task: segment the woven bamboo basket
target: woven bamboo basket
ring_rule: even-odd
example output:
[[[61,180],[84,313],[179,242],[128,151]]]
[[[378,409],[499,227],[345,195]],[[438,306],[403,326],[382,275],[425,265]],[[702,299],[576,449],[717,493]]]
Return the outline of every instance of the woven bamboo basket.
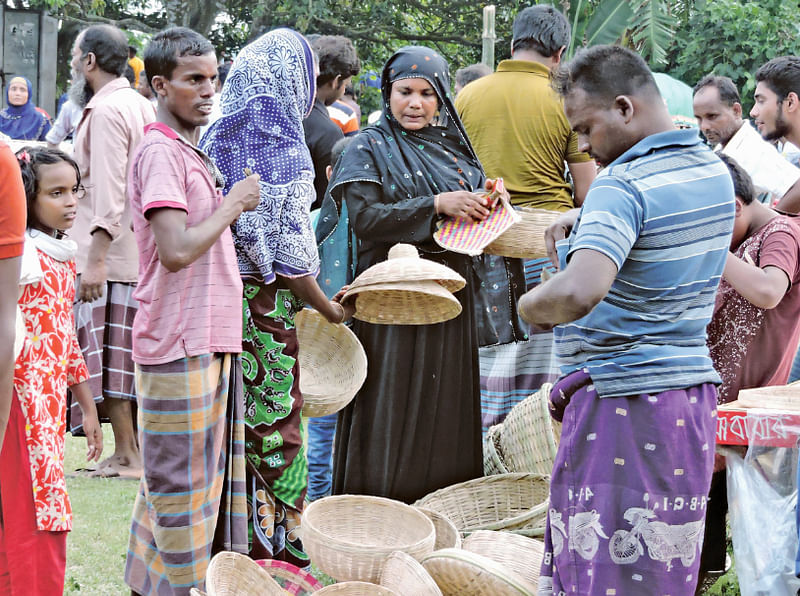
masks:
[[[461,548],[461,534],[451,520],[444,515],[436,511],[422,507],[416,507],[432,521],[435,529],[435,539],[434,550],[438,550],[444,548]]]
[[[284,591],[295,596],[310,596],[323,587],[323,586],[312,574],[289,563],[284,561],[269,559],[264,559],[256,561],[280,586]]]
[[[420,258],[417,249],[413,245],[400,243],[389,248],[387,260],[373,265],[356,277],[350,284],[350,289],[355,289],[364,286],[402,281],[406,282],[421,281],[436,281],[451,293],[462,289],[466,284],[466,280],[457,272],[442,264],[426,259]]]
[[[509,532],[482,530],[475,532],[465,539],[463,545],[464,549],[487,557],[515,572],[518,575],[534,585],[538,585],[540,568],[544,553],[544,545],[541,541]]]
[[[300,369],[299,382],[304,401],[303,416],[314,417],[324,416],[339,411],[350,402],[364,383],[367,373],[367,359],[365,351],[355,334],[343,324],[331,324],[317,311],[305,309],[296,314],[295,320],[299,350],[298,360]]]
[[[394,551],[402,551],[419,560],[432,551],[435,541],[435,532],[433,524],[423,513],[401,502],[379,497],[351,495],[338,495],[316,500],[305,509],[301,530],[303,544],[317,568],[339,581],[364,581],[377,583],[386,558]]]
[[[285,596],[285,592],[277,582],[260,566],[247,556],[233,552],[220,552],[212,558],[206,573],[206,589],[209,596]]]
[[[314,596],[401,596],[400,594],[388,588],[378,585],[366,582],[356,581],[348,581],[327,586],[316,592]]]
[[[461,305],[452,293],[436,281],[427,280],[423,281],[400,281],[371,284],[349,289],[345,294],[343,300],[355,295],[355,318],[374,324],[411,325],[425,325],[443,322],[457,317],[462,311]]]
[[[380,579],[380,585],[391,589],[399,594],[406,594],[416,596],[442,596],[442,593],[433,579],[417,560],[403,552],[395,552],[388,557],[382,571]]]
[[[503,428],[502,424],[490,426],[483,438],[483,463],[484,475],[487,476],[510,472],[505,462],[501,451],[500,438]]]
[[[505,464],[510,472],[531,472],[543,474],[551,474],[557,450],[557,442],[549,410],[549,395],[553,384],[545,383],[541,389],[514,406],[505,419],[500,437],[500,447]]]
[[[544,234],[546,230],[561,214],[555,211],[522,207],[518,211],[522,220],[513,225],[484,249],[485,253],[517,258],[542,258],[547,256]]]
[[[743,407],[775,409],[796,411],[800,410],[800,387],[795,384],[781,386],[774,386],[742,390],[738,393],[738,399],[739,405]]]
[[[428,495],[414,505],[437,511],[450,519],[463,535],[482,529],[495,530],[507,530],[531,536],[543,535],[548,502],[550,477],[545,475],[529,473],[507,473],[480,478],[443,488]]]
[[[444,549],[434,552],[423,560],[422,565],[434,579],[445,596],[536,596],[537,585],[527,581],[509,569],[487,557],[461,549]]]

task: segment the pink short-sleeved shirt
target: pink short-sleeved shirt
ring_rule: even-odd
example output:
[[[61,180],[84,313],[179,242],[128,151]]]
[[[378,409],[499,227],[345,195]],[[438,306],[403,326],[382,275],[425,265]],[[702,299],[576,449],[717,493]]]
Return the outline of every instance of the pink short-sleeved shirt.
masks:
[[[133,361],[147,365],[163,364],[187,357],[219,352],[240,353],[242,337],[242,285],[230,230],[226,229],[215,244],[191,265],[172,273],[159,261],[156,243],[147,215],[149,210],[159,208],[183,209],[187,214],[187,226],[191,227],[208,218],[219,206],[222,196],[210,171],[212,161],[165,124],[156,122],[146,127],[143,140],[135,154],[129,176],[128,191],[132,208],[134,230],[139,252],[139,283],[133,296],[140,302],[133,324]]]

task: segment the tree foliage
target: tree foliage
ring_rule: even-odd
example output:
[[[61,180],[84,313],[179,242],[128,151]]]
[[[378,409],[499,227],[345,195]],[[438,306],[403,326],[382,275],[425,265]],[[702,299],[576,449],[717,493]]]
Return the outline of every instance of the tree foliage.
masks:
[[[221,57],[231,58],[244,44],[263,32],[279,26],[289,26],[304,33],[341,34],[353,39],[366,71],[378,71],[387,57],[398,47],[412,43],[429,44],[449,60],[452,70],[481,60],[482,6],[469,0],[364,0],[357,2],[335,0],[137,0],[7,0],[15,8],[44,8],[62,21],[59,37],[59,82],[62,89],[68,74],[71,45],[80,29],[91,23],[109,22],[128,30],[134,43],[169,25],[186,25],[210,37]],[[753,74],[759,65],[775,55],[799,52],[800,7],[795,3],[772,0],[553,0],[564,12],[573,28],[573,40],[566,54],[569,58],[579,47],[603,43],[620,43],[639,51],[654,69],[666,71],[691,85],[708,72],[728,75],[736,82],[743,96],[749,98],[754,88]],[[509,0],[496,5],[496,59],[509,57],[512,20],[517,11],[531,4],[530,0]]]
[[[692,86],[706,74],[713,73],[730,77],[737,85],[746,111],[752,104],[752,95],[755,88],[754,74],[759,66],[775,56],[800,53],[800,39],[798,28],[800,21],[800,9],[797,4],[780,0],[762,0],[755,2],[744,0],[715,0],[701,2],[697,1],[678,27],[668,55],[667,71]]]

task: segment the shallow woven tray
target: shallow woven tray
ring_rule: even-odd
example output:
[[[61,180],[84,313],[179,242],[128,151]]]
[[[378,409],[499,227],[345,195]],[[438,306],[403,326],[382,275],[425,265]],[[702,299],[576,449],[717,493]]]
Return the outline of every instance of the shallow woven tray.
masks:
[[[530,208],[519,208],[518,212],[522,220],[512,226],[484,249],[485,253],[517,258],[542,258],[547,256],[544,234],[546,230],[561,214],[560,212]]]
[[[350,289],[356,289],[363,286],[390,282],[437,281],[443,287],[452,293],[461,289],[467,284],[464,278],[455,271],[446,266],[427,259],[420,258],[417,250],[413,245],[400,243],[391,247],[388,252],[388,259],[369,267],[351,282]]]
[[[536,596],[538,586],[516,575],[513,571],[487,557],[461,549],[444,549],[434,552],[423,560],[422,565],[434,579],[445,596]]]
[[[531,536],[543,535],[549,495],[549,476],[530,473],[509,473],[495,475],[472,480],[440,489],[418,501],[415,505],[434,510],[448,517],[463,534],[483,529],[496,530],[507,530]]]
[[[211,559],[206,575],[206,588],[208,596],[286,596],[286,592],[279,585],[261,566],[247,556],[233,552],[220,552]]]
[[[268,559],[264,559],[256,561],[280,586],[286,593],[295,596],[310,596],[324,586],[308,572],[284,561]]]
[[[299,350],[298,360],[300,369],[299,382],[304,401],[303,416],[314,417],[324,416],[341,410],[350,402],[364,383],[367,373],[367,357],[362,345],[354,333],[343,324],[331,324],[317,310],[303,309],[295,317]]]
[[[417,509],[424,513],[433,523],[435,530],[435,539],[434,550],[438,550],[444,548],[461,548],[461,534],[451,520],[444,515],[436,511],[422,507],[417,507]]]
[[[800,387],[796,384],[781,386],[773,386],[760,388],[748,389],[739,391],[738,400],[739,405],[743,407],[772,409],[796,411],[800,411]]]
[[[382,571],[380,579],[380,585],[391,589],[400,594],[407,594],[415,596],[442,596],[442,593],[433,579],[417,560],[405,553],[397,551],[388,557]]]
[[[462,311],[461,305],[451,292],[435,281],[424,281],[404,282],[404,281],[375,284],[355,288],[351,287],[345,294],[343,300],[355,295],[355,312],[354,317],[360,320],[375,324],[412,325],[423,325],[440,323],[457,317]]]
[[[319,499],[308,505],[304,512],[301,530],[303,544],[311,560],[318,569],[340,581],[363,581],[377,583],[386,558],[395,551],[402,551],[419,560],[432,551],[435,540],[434,524],[423,513],[408,505],[394,500],[372,496],[340,495]]]
[[[484,475],[487,476],[510,472],[504,460],[500,443],[500,438],[503,428],[502,424],[490,426],[483,438],[483,463]]]
[[[519,576],[534,585],[538,584],[541,564],[544,554],[544,543],[540,541],[517,534],[501,531],[480,530],[473,533],[465,539],[463,545],[464,549],[489,558],[513,571]]]
[[[512,408],[505,420],[500,435],[500,449],[505,465],[510,472],[533,472],[547,475],[551,474],[557,450],[557,444],[549,409],[549,395],[553,384],[545,383],[540,390],[526,398]]]
[[[400,596],[400,594],[388,588],[378,585],[366,582],[356,581],[350,581],[329,585],[316,592],[315,595],[326,596]]]

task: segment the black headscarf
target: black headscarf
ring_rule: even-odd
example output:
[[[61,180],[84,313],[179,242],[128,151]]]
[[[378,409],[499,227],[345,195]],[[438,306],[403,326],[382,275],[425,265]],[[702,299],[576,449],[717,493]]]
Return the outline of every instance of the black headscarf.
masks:
[[[450,82],[447,62],[437,53],[423,46],[406,46],[394,53],[382,70],[382,91],[383,111],[378,125],[365,128],[345,150],[334,169],[323,204],[317,229],[318,242],[329,236],[337,222],[343,184],[359,181],[380,183],[386,204],[409,198],[460,190],[474,191],[482,189],[486,177],[450,98]],[[438,96],[439,114],[429,126],[415,131],[405,130],[392,115],[389,102],[392,85],[396,80],[422,78],[430,84]]]
[[[351,258],[351,245],[334,247],[325,242],[340,225],[348,225],[346,220],[339,222],[344,185],[353,182],[373,182],[381,185],[385,204],[406,199],[457,190],[477,191],[483,188],[485,175],[450,97],[450,82],[447,62],[433,50],[419,46],[409,46],[400,49],[388,60],[382,71],[382,90],[383,111],[379,124],[363,129],[346,148],[336,165],[320,210],[316,231],[323,271],[331,262],[348,261],[344,282],[349,284],[355,271]],[[449,253],[451,257],[469,261],[474,271],[470,276],[477,305],[480,345],[506,343],[523,337],[516,312],[516,301],[525,287],[521,261],[487,255],[475,258]],[[392,85],[396,80],[422,78],[429,82],[438,96],[439,113],[430,126],[414,131],[404,129],[392,115],[389,103]],[[504,298],[492,309],[487,293],[479,289],[479,285],[487,285]],[[432,241],[420,247],[425,252],[445,252]],[[338,253],[327,253],[338,248]]]

